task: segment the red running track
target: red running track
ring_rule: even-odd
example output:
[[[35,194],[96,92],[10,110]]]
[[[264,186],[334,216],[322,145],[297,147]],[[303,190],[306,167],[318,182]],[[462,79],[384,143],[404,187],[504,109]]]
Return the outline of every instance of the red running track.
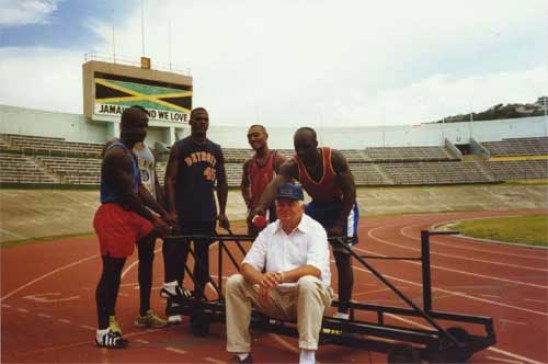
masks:
[[[94,292],[100,273],[100,262],[96,240],[92,237],[65,239],[0,249],[2,282],[1,291],[1,362],[6,363],[104,363],[140,363],[179,362],[226,363],[230,357],[225,351],[225,327],[221,324],[214,324],[207,339],[190,336],[187,322],[161,330],[134,329],[132,323],[138,311],[138,299],[136,253],[126,264],[117,307],[117,316],[130,343],[129,349],[116,351],[97,348],[93,342],[96,323]],[[435,310],[493,317],[498,341],[496,345],[476,354],[470,359],[470,363],[548,363],[548,250],[482,242],[455,236],[435,236],[431,241],[433,304]],[[357,247],[360,254],[395,256],[418,256],[420,245],[420,230],[431,229],[436,225],[469,218],[546,213],[545,209],[460,213],[366,218],[360,227],[360,243]],[[420,306],[421,302],[420,267],[416,262],[369,260],[373,266]],[[256,362],[296,362],[298,355],[296,339],[267,333],[254,332],[253,355]],[[354,297],[357,301],[406,307],[365,269],[355,264],[355,284]],[[351,362],[382,363],[387,361],[383,354],[329,345],[320,346],[317,358],[320,363]],[[158,294],[163,275],[161,254],[156,255],[152,307],[162,313],[165,304]],[[393,317],[394,323],[416,327],[424,325],[422,321]],[[216,259],[216,246],[211,249],[212,259]]]

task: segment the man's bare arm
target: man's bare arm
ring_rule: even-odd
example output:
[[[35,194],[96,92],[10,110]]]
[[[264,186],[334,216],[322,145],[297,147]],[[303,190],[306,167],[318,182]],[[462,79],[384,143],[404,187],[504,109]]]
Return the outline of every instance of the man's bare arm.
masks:
[[[247,159],[249,160],[246,160],[243,166],[242,177],[240,185],[241,194],[247,207],[249,208],[251,200],[250,186],[249,179],[249,164],[251,163],[251,159]]]
[[[172,218],[176,218],[175,190],[176,184],[176,179],[178,171],[178,167],[179,151],[176,145],[173,145],[171,149],[168,163],[166,168],[165,183],[165,208]]]
[[[284,183],[289,182],[293,179],[296,179],[298,176],[298,168],[297,163],[293,160],[289,160],[281,166],[279,171],[275,178],[269,183],[263,192],[257,208],[255,209],[255,213],[263,214],[267,207],[271,205],[274,201],[276,192],[278,187]]]

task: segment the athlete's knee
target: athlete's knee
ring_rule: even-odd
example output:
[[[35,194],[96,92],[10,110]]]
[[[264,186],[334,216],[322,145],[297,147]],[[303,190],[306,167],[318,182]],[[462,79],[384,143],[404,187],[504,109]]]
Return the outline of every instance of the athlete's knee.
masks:
[[[243,276],[243,275],[237,273],[232,275],[227,279],[226,284],[226,291],[227,295],[237,290],[246,282],[244,277]]]
[[[297,281],[297,285],[299,294],[308,294],[312,293],[316,291],[320,288],[321,283],[319,279],[311,275],[307,275],[302,277]]]

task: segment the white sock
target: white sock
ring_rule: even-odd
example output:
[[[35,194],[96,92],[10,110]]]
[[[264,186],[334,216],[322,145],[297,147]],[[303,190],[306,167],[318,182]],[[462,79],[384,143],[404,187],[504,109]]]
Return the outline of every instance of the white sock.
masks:
[[[240,361],[244,361],[248,357],[250,353],[240,353],[236,355],[238,356]]]
[[[313,350],[301,349],[300,353],[299,364],[315,364],[316,361],[315,356],[315,352],[317,351]]]
[[[178,285],[178,283],[177,281],[173,281],[171,282],[165,283],[163,284],[163,288],[169,292],[170,294],[175,295],[177,294],[177,290],[176,289]]]

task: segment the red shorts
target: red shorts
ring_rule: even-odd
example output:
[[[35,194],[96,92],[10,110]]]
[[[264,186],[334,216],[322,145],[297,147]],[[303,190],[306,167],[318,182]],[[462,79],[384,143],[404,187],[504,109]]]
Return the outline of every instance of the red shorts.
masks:
[[[107,203],[100,206],[96,212],[94,218],[93,225],[99,240],[100,248],[102,256],[109,255],[114,258],[124,258],[130,256],[134,251],[136,242],[150,233],[154,228],[152,223],[148,220],[134,212],[123,209],[120,205],[113,203]]]

